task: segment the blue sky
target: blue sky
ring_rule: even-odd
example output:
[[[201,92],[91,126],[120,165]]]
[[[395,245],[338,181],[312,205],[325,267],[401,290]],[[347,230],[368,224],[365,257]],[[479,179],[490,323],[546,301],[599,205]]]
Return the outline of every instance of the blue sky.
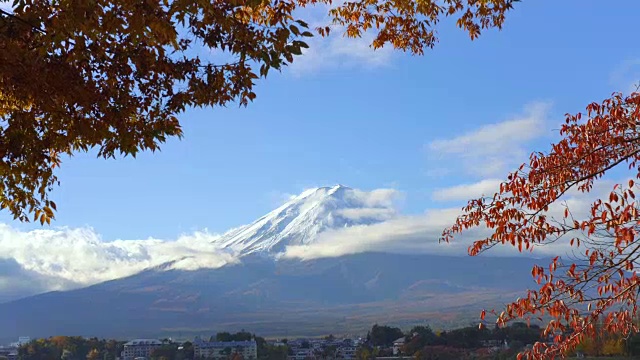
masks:
[[[204,228],[216,233],[251,221],[274,208],[289,194],[297,194],[306,188],[339,183],[362,189],[392,187],[404,193],[402,213],[417,214],[433,208],[461,205],[433,194],[438,189],[503,177],[503,171],[481,173],[469,169],[477,160],[489,157],[477,147],[464,152],[479,152],[475,158],[436,149],[432,144],[466,134],[474,134],[485,125],[530,117],[538,128],[524,127],[523,131],[531,134],[496,147],[508,166],[524,161],[528,151],[547,148],[565,113],[580,111],[591,101],[603,99],[615,90],[628,90],[640,77],[640,50],[635,44],[640,3],[629,1],[577,1],[524,0],[509,14],[503,31],[489,31],[473,43],[449,22],[440,26],[440,43],[421,58],[387,50],[372,52],[360,42],[335,36],[327,40],[313,39],[312,52],[296,60],[297,64],[258,83],[257,100],[246,108],[237,107],[191,110],[180,116],[186,134],[182,141],[170,140],[159,154],[143,154],[136,159],[100,160],[89,154],[80,154],[64,162],[59,175],[62,185],[51,194],[59,209],[54,226],[91,227],[105,240],[157,238],[168,239]],[[14,223],[4,214],[0,220],[18,229],[34,229],[34,225]],[[473,145],[505,142],[498,138]]]

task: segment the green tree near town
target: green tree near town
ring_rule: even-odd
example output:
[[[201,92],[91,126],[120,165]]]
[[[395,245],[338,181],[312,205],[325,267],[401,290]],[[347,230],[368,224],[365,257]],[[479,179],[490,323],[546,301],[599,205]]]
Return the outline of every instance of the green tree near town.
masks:
[[[160,347],[152,351],[151,356],[151,360],[172,360],[177,358],[178,350],[178,344],[174,344],[168,343],[169,344],[164,344]]]
[[[405,336],[402,330],[396,327],[374,324],[367,337],[369,343],[374,346],[391,346],[394,341]]]
[[[193,344],[189,341],[187,341],[182,344],[178,349],[176,353],[176,360],[192,360],[194,357],[194,349]]]
[[[18,350],[18,359],[23,360],[42,360],[46,359],[67,360],[113,360],[118,357],[123,349],[124,342],[120,342],[115,340],[102,340],[95,338],[86,339],[81,337],[56,336],[46,339],[38,339],[22,346]]]
[[[438,338],[429,326],[420,325],[412,328],[407,334],[405,340],[405,344],[402,350],[403,354],[413,354],[419,351],[425,347],[425,346],[437,344]]]

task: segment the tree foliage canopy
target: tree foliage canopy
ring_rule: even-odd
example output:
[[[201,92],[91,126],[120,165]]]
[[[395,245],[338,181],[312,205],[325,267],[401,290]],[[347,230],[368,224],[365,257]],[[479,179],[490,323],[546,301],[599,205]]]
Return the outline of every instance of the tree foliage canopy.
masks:
[[[61,164],[61,155],[97,148],[99,156],[107,158],[119,155],[133,155],[144,150],[155,150],[170,137],[183,135],[177,115],[189,107],[223,106],[233,102],[246,105],[256,97],[254,86],[257,79],[292,62],[308,45],[303,41],[314,34],[306,22],[295,17],[295,9],[315,5],[328,6],[332,23],[314,30],[326,36],[334,25],[344,28],[347,36],[358,37],[365,31],[375,31],[374,49],[389,44],[395,48],[419,54],[436,43],[435,25],[444,17],[455,16],[458,26],[475,38],[483,28],[502,27],[505,14],[515,0],[355,0],[332,6],[330,0],[224,0],[202,1],[170,0],[14,0],[12,12],[0,11],[0,209],[7,209],[16,219],[27,221],[31,218],[50,223],[57,205],[49,199],[49,193],[58,182],[53,170]]]
[[[529,162],[510,174],[496,195],[470,201],[453,226],[444,232],[444,241],[451,241],[454,235],[471,228],[482,226],[489,230],[489,236],[474,242],[469,249],[469,255],[476,255],[497,245],[512,245],[521,251],[532,250],[538,246],[561,242],[572,247],[574,251],[562,257],[555,257],[547,269],[536,265],[531,273],[541,288],[528,291],[527,295],[508,305],[504,311],[496,315],[499,325],[517,318],[548,320],[543,335],[554,337],[554,346],[537,343],[531,353],[536,358],[543,356],[551,358],[573,349],[585,339],[595,337],[600,333],[618,333],[626,335],[640,331],[637,323],[640,280],[636,271],[640,257],[640,242],[637,237],[640,229],[640,208],[635,193],[638,189],[636,182],[640,177],[640,92],[626,96],[617,93],[602,102],[588,105],[585,114],[568,115],[560,133],[563,138],[546,153],[537,152],[532,154]],[[568,193],[590,193],[605,174],[617,167],[628,168],[631,179],[615,186],[603,197],[598,193],[588,210],[562,201]]]
[[[372,345],[377,346],[388,346],[392,345],[394,341],[404,336],[402,330],[396,327],[375,324],[372,328],[368,335],[368,340]]]
[[[93,338],[88,339],[80,337],[57,336],[46,339],[38,339],[21,346],[18,350],[18,360],[59,360],[57,359],[70,360],[105,359],[114,360],[118,357],[123,349],[123,342]]]

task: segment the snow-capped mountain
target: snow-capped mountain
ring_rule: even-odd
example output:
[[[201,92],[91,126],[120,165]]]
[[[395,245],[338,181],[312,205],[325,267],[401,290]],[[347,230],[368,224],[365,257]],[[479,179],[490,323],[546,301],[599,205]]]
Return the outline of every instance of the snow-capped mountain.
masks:
[[[0,304],[0,342],[20,334],[43,337],[65,334],[78,334],[108,338],[155,337],[205,335],[217,331],[236,331],[243,329],[269,336],[296,334],[314,336],[347,331],[362,332],[376,322],[410,326],[427,321],[432,325],[451,326],[453,320],[466,324],[471,318],[476,319],[480,309],[501,304],[505,298],[515,298],[531,280],[530,270],[536,260],[527,258],[453,257],[419,254],[400,254],[368,252],[308,260],[279,256],[288,246],[305,245],[326,239],[328,230],[380,222],[394,216],[395,191],[389,190],[368,192],[337,185],[308,190],[252,223],[229,231],[206,245],[216,251],[223,247],[241,259],[219,267],[178,267],[172,262],[129,276],[70,291],[51,292]]]
[[[367,225],[385,220],[394,215],[394,211],[388,200],[341,185],[336,185],[332,187],[322,187],[307,190],[283,205],[250,224],[233,229],[214,241],[216,245],[232,250],[242,256],[257,253],[276,255],[291,245],[306,245],[314,241],[319,233],[327,230],[357,225]]]

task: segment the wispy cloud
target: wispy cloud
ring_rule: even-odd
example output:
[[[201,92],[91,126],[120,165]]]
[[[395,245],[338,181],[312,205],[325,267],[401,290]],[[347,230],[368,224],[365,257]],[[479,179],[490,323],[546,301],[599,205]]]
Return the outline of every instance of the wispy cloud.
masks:
[[[378,224],[357,226],[341,229],[332,230],[321,233],[316,241],[309,245],[291,246],[287,248],[284,257],[297,258],[306,260],[325,257],[334,257],[370,251],[390,251],[395,252],[416,251],[445,253],[445,246],[439,247],[437,241],[440,231],[457,215],[459,210],[440,210],[428,212],[422,215],[410,216],[401,216]],[[462,250],[459,246],[453,245],[457,250]],[[462,251],[457,252],[462,255]]]
[[[301,76],[322,70],[334,68],[361,68],[372,69],[389,66],[393,60],[394,50],[388,47],[375,50],[370,46],[375,36],[372,32],[365,33],[359,38],[349,38],[343,35],[345,31],[343,27],[332,25],[331,33],[327,38],[317,35],[312,38],[307,39],[308,49],[303,49],[303,55],[296,58],[289,68],[294,76]],[[311,8],[307,8],[300,11],[298,16],[308,22],[311,29],[331,24],[331,20],[328,14],[330,8],[340,5],[343,1],[334,1],[331,5],[319,4]]]
[[[0,297],[0,302],[45,291],[70,289],[128,276],[156,266],[170,264],[169,269],[191,271],[201,269],[214,269],[240,260],[233,250],[224,247],[223,235],[213,234],[205,230],[183,235],[176,239],[140,239],[103,241],[98,233],[90,228],[73,228],[41,229],[24,232],[5,224],[0,224]],[[396,216],[396,205],[402,198],[402,194],[396,190],[383,188],[370,191],[351,189],[341,195],[346,202],[358,205],[353,209],[341,209],[335,214],[354,220],[383,221]],[[279,200],[288,201],[317,189],[309,189],[298,195],[279,193]]]
[[[363,203],[365,207],[378,207],[393,208],[404,198],[404,194],[396,189],[388,188],[382,188],[380,189],[375,189],[370,191],[366,191],[355,189],[350,193],[354,198]]]
[[[276,191],[275,190],[270,192],[267,195],[269,202],[273,207],[277,207],[295,198],[297,195],[290,193],[286,192]]]
[[[626,93],[637,91],[637,86],[640,85],[640,58],[635,58],[631,59],[628,59],[620,63],[612,72],[610,76],[610,83],[619,91]]]
[[[351,220],[357,221],[365,219],[385,220],[395,217],[396,213],[395,209],[389,208],[355,208],[351,209],[341,209],[336,211],[337,214]]]
[[[498,179],[486,179],[475,183],[458,185],[456,186],[445,188],[435,190],[432,194],[432,199],[439,201],[466,200],[479,197],[485,195],[492,195],[499,190],[499,186],[502,180]]]
[[[481,226],[467,231],[460,235],[451,243],[439,243],[438,241],[444,229],[452,224],[462,211],[458,208],[428,210],[424,214],[409,216],[398,215],[386,221],[374,224],[332,230],[321,233],[313,243],[307,245],[289,246],[283,255],[285,257],[307,260],[326,257],[334,257],[371,251],[402,253],[423,253],[437,255],[465,256],[470,244],[489,235],[489,231]],[[588,216],[591,203],[596,199],[608,195],[616,182],[609,180],[602,180],[587,194],[576,191],[570,192],[560,201],[551,206],[546,214],[550,217],[561,219],[564,213],[565,205],[569,207],[576,218],[581,219]],[[566,254],[575,249],[569,245],[569,238],[542,246],[535,246],[533,252],[518,253],[517,249],[508,245],[494,247],[485,255],[492,256],[551,256]],[[461,188],[461,192],[476,191],[470,187],[466,189]],[[457,193],[450,195],[457,198]]]
[[[438,241],[444,228],[452,224],[456,217],[460,214],[460,209],[444,209],[430,210],[421,215],[401,216],[376,224],[356,226],[347,228],[330,230],[320,234],[317,240],[310,244],[286,247],[283,257],[307,260],[329,257],[335,257],[373,251],[378,252],[443,255],[456,256],[466,256],[468,247],[474,241],[485,236],[489,233],[482,227],[470,230],[451,243],[442,243]],[[505,246],[492,249],[490,256],[519,256],[516,249]],[[553,249],[541,248],[533,256],[544,256],[557,250],[557,246]],[[532,254],[519,254],[524,257]]]
[[[26,270],[18,263],[12,259],[0,259],[0,303],[48,291],[54,289],[62,289],[71,288],[78,285],[64,279],[54,278]]]
[[[356,67],[368,69],[373,69],[387,66],[391,63],[393,56],[393,51],[389,48],[383,48],[375,50],[369,46],[373,39],[373,35],[368,33],[360,38],[354,39],[343,36],[341,30],[337,30],[327,38],[314,37],[309,43],[310,48],[303,51],[303,55],[297,58],[290,67],[293,74],[299,76],[329,68],[352,68]]]
[[[223,236],[203,231],[185,235],[173,240],[152,239],[105,241],[91,228],[65,228],[28,231],[20,231],[10,226],[0,224],[0,301],[44,291],[79,287],[131,275],[155,266],[171,263],[173,268],[187,271],[208,268],[216,268],[241,261],[237,254],[222,248]],[[459,208],[430,209],[420,215],[402,215],[397,212],[397,202],[403,195],[395,189],[377,189],[372,191],[354,190],[344,193],[345,197],[353,197],[360,206],[354,209],[338,210],[339,215],[352,219],[376,219],[376,223],[335,229],[319,233],[316,238],[307,245],[289,246],[281,256],[306,260],[324,257],[333,257],[370,251],[405,253],[418,253],[466,256],[469,244],[487,235],[487,230],[481,227],[466,232],[449,245],[438,242],[442,230],[451,224],[460,213]],[[597,183],[592,194],[570,193],[564,199],[576,217],[586,216],[591,202],[595,197],[605,196],[613,187],[614,181],[604,180]],[[490,189],[493,184],[489,181],[482,185],[467,185],[445,191],[439,195],[441,199],[455,199]],[[561,241],[550,246],[535,248],[534,256],[559,254],[569,250],[569,245]],[[490,256],[511,256],[517,254],[516,250],[508,246],[499,246],[489,252]],[[563,204],[559,203],[550,208],[549,216],[561,217],[564,209]]]
[[[490,177],[503,176],[514,166],[518,165],[527,159],[528,148],[526,147],[530,142],[543,136],[548,129],[548,119],[550,104],[543,102],[535,102],[526,106],[521,114],[514,116],[508,120],[483,126],[477,129],[452,138],[434,140],[426,146],[430,159],[441,159],[433,162],[440,168],[434,170],[441,172],[445,171],[459,173],[464,173],[485,178]]]

